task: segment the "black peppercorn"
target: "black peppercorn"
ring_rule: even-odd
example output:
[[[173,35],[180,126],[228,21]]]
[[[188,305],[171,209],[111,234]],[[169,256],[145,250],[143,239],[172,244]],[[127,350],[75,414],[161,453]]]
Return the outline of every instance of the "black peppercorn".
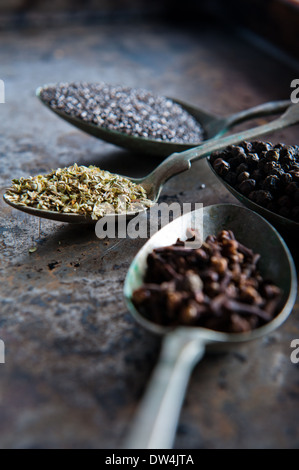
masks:
[[[288,184],[285,189],[286,194],[290,195],[290,196],[294,194],[297,191],[298,187],[297,183],[296,182],[292,182]]]
[[[258,170],[262,173],[264,169],[266,162],[264,157],[260,156],[259,161],[258,160],[256,167],[257,165],[257,170]]]
[[[284,145],[280,148],[279,152],[281,157],[291,157],[295,154],[295,150],[292,146]]]
[[[236,170],[237,167],[242,163],[240,159],[238,158],[240,157],[234,157],[229,160],[229,163],[232,170]]]
[[[259,161],[259,156],[255,153],[249,153],[247,157],[247,161],[246,162],[248,165],[250,169],[256,169],[258,165]]]
[[[283,165],[291,165],[295,162],[296,158],[295,157],[295,153],[293,149],[289,146],[284,146],[284,147],[280,149],[280,163]]]
[[[277,150],[272,149],[265,153],[265,159],[268,161],[272,161],[277,162],[279,161],[279,157],[280,155],[278,150]]]
[[[278,176],[280,180],[280,183],[282,183],[281,181],[281,177],[285,174],[284,170],[281,168],[278,167],[273,169],[271,174],[274,175]]]
[[[272,161],[268,162],[267,161],[264,165],[264,171],[266,174],[267,175],[272,174],[273,170],[277,169],[278,167],[276,162]]]
[[[223,152],[217,151],[213,153],[212,153],[209,158],[211,163],[214,164],[214,163],[217,159],[222,157],[223,156]]]
[[[214,163],[214,168],[217,173],[222,176],[224,176],[228,173],[230,168],[230,164],[221,158],[218,158]]]
[[[252,148],[252,144],[250,142],[244,141],[239,145],[246,151],[244,152],[248,155],[251,152]]]
[[[291,207],[292,203],[290,197],[286,195],[281,196],[278,200],[278,205],[281,207]]]
[[[299,171],[297,170],[292,170],[291,169],[290,174],[295,182],[299,182]]]
[[[266,152],[272,148],[272,144],[268,142],[257,141],[253,141],[252,144],[252,148],[254,151],[255,152],[260,153],[264,151]]]
[[[256,180],[257,184],[262,178],[262,175],[260,171],[259,170],[255,170],[252,174],[252,178]]]
[[[269,191],[262,190],[258,190],[253,192],[253,201],[260,205],[264,206],[267,204],[272,201],[273,197]]]
[[[253,191],[256,185],[256,181],[253,179],[246,179],[239,185],[239,189],[244,195],[248,195],[249,193]]]
[[[224,177],[226,178],[224,178],[227,183],[233,186],[236,184],[237,180],[237,176],[234,172],[230,172]]]
[[[280,180],[281,180],[282,185],[286,186],[287,185],[293,181],[292,175],[289,173],[283,173],[281,176]]]
[[[240,183],[250,178],[250,173],[246,171],[245,171],[241,173],[240,173],[237,178],[238,183]]]
[[[248,165],[245,163],[241,163],[236,169],[236,174],[238,175],[242,173],[247,171],[248,169]]]
[[[244,159],[244,162],[246,159],[246,153],[243,147],[242,146],[238,146],[232,145],[231,148],[230,153],[234,156],[236,156]]]
[[[263,185],[263,189],[271,191],[277,191],[279,188],[279,177],[275,175],[268,175],[264,181]]]

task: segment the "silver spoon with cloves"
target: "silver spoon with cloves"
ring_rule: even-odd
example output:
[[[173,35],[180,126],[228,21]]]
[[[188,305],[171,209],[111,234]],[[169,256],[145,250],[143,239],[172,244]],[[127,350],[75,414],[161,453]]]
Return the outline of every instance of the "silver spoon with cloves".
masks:
[[[124,448],[170,449],[173,445],[181,408],[191,372],[195,365],[204,355],[206,350],[219,352],[233,350],[246,341],[257,340],[263,336],[269,334],[281,325],[291,313],[297,294],[297,286],[296,273],[292,257],[284,241],[275,229],[265,219],[245,207],[228,204],[221,204],[207,207],[188,213],[168,224],[150,238],[135,257],[128,271],[124,286],[124,294],[128,308],[136,321],[151,332],[162,336],[162,347],[159,360],[154,371],[146,392],[131,426],[129,434],[124,444]],[[197,325],[195,320],[201,324],[201,318],[208,314],[201,309],[208,303],[197,305],[197,317],[192,313],[193,324],[180,323],[172,312],[171,319],[173,325],[164,323],[167,304],[157,302],[157,294],[162,292],[156,284],[147,284],[143,296],[146,302],[153,296],[153,307],[146,316],[141,303],[136,301],[140,296],[140,289],[145,282],[153,282],[145,279],[148,270],[151,274],[153,266],[149,264],[149,256],[156,250],[156,257],[161,257],[163,248],[176,243],[178,238],[183,241],[187,238],[187,234],[190,229],[198,231],[203,241],[208,236],[214,236],[223,230],[232,232],[238,242],[242,244],[241,250],[246,253],[244,246],[261,256],[258,262],[258,269],[263,279],[270,279],[281,292],[276,314],[261,326],[242,332],[220,331],[215,328]],[[229,293],[223,293],[228,298],[224,300],[225,317],[231,308],[233,318],[239,311],[246,321],[255,311],[265,320],[267,318],[251,304],[240,307],[240,302],[229,300]],[[179,292],[169,287],[169,299],[178,299]],[[176,260],[184,247],[178,247],[173,253]],[[169,267],[167,274],[172,279],[174,274],[178,275],[179,269],[174,272]],[[187,262],[192,256],[187,248],[183,262]],[[212,298],[214,310],[221,295]],[[213,319],[219,324],[219,311],[218,307]],[[172,283],[169,280],[163,284],[163,290]],[[171,246],[166,254],[168,261],[171,251]],[[185,296],[182,304],[184,309],[187,302]],[[186,269],[194,269],[194,263]],[[242,323],[242,317],[238,321]]]

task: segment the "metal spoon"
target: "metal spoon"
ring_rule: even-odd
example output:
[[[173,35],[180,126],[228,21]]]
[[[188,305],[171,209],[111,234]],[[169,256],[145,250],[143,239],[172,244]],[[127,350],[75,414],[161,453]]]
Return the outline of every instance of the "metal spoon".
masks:
[[[284,234],[290,234],[299,232],[299,222],[289,219],[273,212],[259,205],[248,198],[238,191],[221,177],[214,169],[209,158],[208,163],[211,169],[216,176],[229,191],[241,202],[246,206],[261,215],[265,218],[273,225]]]
[[[191,372],[196,363],[203,357],[206,347],[219,349],[236,348],[239,343],[250,340],[255,340],[279,327],[286,319],[292,310],[296,298],[297,288],[296,272],[291,255],[284,241],[272,226],[263,218],[246,208],[229,204],[209,206],[203,209],[203,239],[224,229],[232,230],[239,241],[262,255],[259,265],[260,272],[263,276],[272,280],[282,289],[283,295],[281,302],[279,315],[266,325],[246,333],[224,333],[198,327],[177,327],[170,329],[151,322],[138,313],[132,302],[132,294],[143,282],[148,255],[154,248],[174,244],[178,238],[186,240],[186,232],[190,227],[196,229],[197,211],[190,212],[176,219],[152,236],[135,257],[128,271],[124,286],[124,293],[127,305],[134,318],[144,327],[155,333],[164,335],[160,358],[132,426],[130,434],[124,445],[125,448],[167,449],[172,447],[182,404]]]
[[[159,165],[147,176],[139,179],[128,178],[144,187],[148,198],[154,202],[156,202],[163,186],[166,181],[172,177],[190,168],[192,162],[205,157],[212,152],[223,149],[229,145],[236,144],[245,140],[250,140],[259,136],[296,124],[299,120],[299,105],[291,105],[280,117],[269,123],[244,131],[218,139],[208,141],[200,146],[178,153],[173,153]],[[78,223],[95,223],[92,219],[81,215],[61,213],[24,206],[10,202],[5,193],[4,200],[13,207],[36,216],[55,220],[63,222]],[[127,213],[128,218],[133,217],[137,213]],[[112,214],[113,217],[118,214]]]
[[[108,142],[132,151],[136,151],[148,154],[162,156],[166,156],[174,152],[179,152],[196,146],[201,144],[201,142],[195,142],[188,144],[166,142],[140,137],[132,136],[91,123],[85,121],[76,117],[73,117],[61,110],[52,108],[47,101],[43,100],[42,95],[43,87],[39,87],[36,92],[37,97],[42,101],[42,103],[63,119],[80,129],[96,137]],[[204,131],[205,140],[218,137],[222,135],[232,127],[247,120],[270,115],[274,115],[284,111],[291,103],[290,101],[275,101],[266,103],[223,118],[217,116],[179,100],[170,98],[173,102],[177,103],[198,121],[201,125]]]

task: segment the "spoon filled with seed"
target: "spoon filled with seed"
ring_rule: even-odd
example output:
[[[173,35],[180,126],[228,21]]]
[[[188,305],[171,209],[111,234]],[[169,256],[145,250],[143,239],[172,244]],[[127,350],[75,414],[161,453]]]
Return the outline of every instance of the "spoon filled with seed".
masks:
[[[146,89],[103,83],[93,83],[75,82],[41,86],[36,92],[38,97],[47,107],[69,123],[86,132],[101,139],[132,151],[137,151],[151,155],[166,156],[174,152],[179,152],[197,146],[202,142],[222,135],[236,124],[259,117],[277,114],[284,111],[291,104],[290,101],[275,101],[266,103],[223,118],[217,116],[179,100],[162,96],[158,96]]]
[[[140,179],[126,177],[104,171],[94,166],[88,167],[75,165],[66,168],[55,170],[49,174],[26,178],[14,179],[11,186],[4,195],[4,201],[15,208],[36,216],[64,222],[77,223],[94,223],[104,216],[112,216],[125,215],[129,218],[134,216],[139,212],[148,210],[158,199],[164,183],[172,177],[189,169],[193,161],[206,157],[211,153],[225,148],[230,145],[239,143],[295,124],[299,122],[299,105],[291,105],[280,117],[269,123],[241,132],[218,139],[208,141],[197,147],[181,152],[172,154],[160,164],[148,175]]]

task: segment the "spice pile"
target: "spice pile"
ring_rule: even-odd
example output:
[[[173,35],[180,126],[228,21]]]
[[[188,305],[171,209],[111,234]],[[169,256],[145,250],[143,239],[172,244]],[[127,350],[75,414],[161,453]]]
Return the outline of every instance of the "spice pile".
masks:
[[[94,220],[98,219],[109,213],[137,212],[152,205],[152,201],[149,200],[143,187],[134,183],[128,179],[93,166],[86,167],[75,165],[53,171],[49,174],[12,180],[12,186],[6,193],[6,198],[15,204],[51,211],[89,216]]]
[[[184,243],[179,240],[172,246],[157,248],[148,255],[146,272],[143,285],[134,291],[132,299],[135,306],[141,314],[152,321],[165,326],[183,325],[192,326],[200,326],[219,331],[228,332],[245,332],[256,328],[272,320],[277,313],[278,306],[281,296],[281,290],[271,282],[263,279],[258,270],[257,265],[260,256],[236,240],[233,232],[224,230],[216,236],[208,236],[200,249],[185,248]]]
[[[95,84],[77,82],[73,83],[61,83],[44,87],[41,91],[40,95],[43,101],[53,108],[89,123],[92,123],[109,130],[116,131],[130,135],[149,139],[179,143],[197,143],[203,140],[203,130],[199,123],[179,105],[165,97],[156,96],[149,91],[140,88],[136,89],[130,87],[116,86],[103,83]]]
[[[299,146],[291,146],[280,143],[274,145],[268,142],[255,141],[251,143],[245,141],[238,146],[233,145],[228,147],[223,151],[217,152],[211,155],[210,159],[214,169],[225,181],[251,200],[269,210],[282,216],[293,220],[299,223]]]

